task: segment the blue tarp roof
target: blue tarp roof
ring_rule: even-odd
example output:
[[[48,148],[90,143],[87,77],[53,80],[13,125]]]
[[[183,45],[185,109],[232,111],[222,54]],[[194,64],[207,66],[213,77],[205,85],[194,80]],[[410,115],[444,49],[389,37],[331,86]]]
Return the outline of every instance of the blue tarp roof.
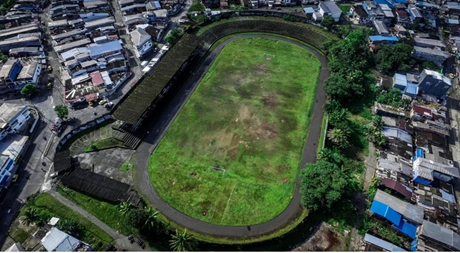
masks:
[[[92,44],[88,49],[91,57],[98,56],[105,53],[109,53],[117,50],[121,50],[123,49],[119,40],[114,40],[106,43],[98,44]]]
[[[309,8],[304,8],[304,12],[307,14],[311,14],[315,12],[313,8],[311,7],[307,7]]]
[[[154,4],[156,8],[160,9],[161,7],[160,3],[158,2],[160,1],[154,1]]]
[[[424,158],[424,150],[419,148],[416,148],[416,158],[420,157]]]
[[[400,40],[395,36],[390,36],[376,35],[372,35],[374,36],[369,36],[369,39],[372,41],[392,41],[397,42]]]
[[[393,223],[397,225],[401,223],[402,218],[401,214],[400,214],[388,206],[378,201],[374,200],[372,205],[370,209],[373,212],[383,217],[384,217]]]
[[[414,182],[418,184],[430,185],[432,181],[419,177],[416,175],[414,175]]]
[[[400,224],[398,226],[394,225],[392,226],[394,227],[401,231],[403,233],[410,237],[411,239],[415,239],[415,238],[417,227],[409,223],[405,220],[401,220]]]
[[[391,8],[390,4],[391,5],[388,1],[384,0],[374,0],[374,3],[377,4],[385,4],[390,6]]]

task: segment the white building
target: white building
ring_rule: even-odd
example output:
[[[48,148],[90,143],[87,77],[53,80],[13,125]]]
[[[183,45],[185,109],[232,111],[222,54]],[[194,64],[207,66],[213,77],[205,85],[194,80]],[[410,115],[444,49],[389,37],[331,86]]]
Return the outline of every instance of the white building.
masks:
[[[35,60],[27,59],[23,58],[21,59],[10,59],[1,67],[0,72],[0,94],[3,93],[18,91],[22,89],[25,84],[32,84],[37,85],[41,71],[41,65]]]
[[[333,17],[336,23],[337,22],[338,22],[342,13],[340,9],[334,1],[321,1],[319,4],[319,12],[315,12],[312,17],[317,21],[321,21],[325,15],[328,15]]]
[[[85,251],[89,251],[91,250],[90,246],[86,243],[81,241],[74,237],[62,231],[55,227],[53,227],[45,236],[41,241],[41,242],[45,249],[49,252],[68,252]]]
[[[136,57],[140,58],[152,50],[153,46],[153,45],[151,37],[144,29],[140,28],[136,28],[136,29],[131,32],[130,31],[131,40],[136,49],[135,51]]]

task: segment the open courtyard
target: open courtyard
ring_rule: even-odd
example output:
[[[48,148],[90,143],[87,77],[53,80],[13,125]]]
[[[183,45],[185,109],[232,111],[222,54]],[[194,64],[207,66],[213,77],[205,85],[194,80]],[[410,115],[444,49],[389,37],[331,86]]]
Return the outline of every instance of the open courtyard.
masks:
[[[282,212],[290,202],[298,175],[300,158],[308,131],[320,66],[319,60],[307,50],[287,42],[263,38],[252,38],[233,41],[225,46],[184,107],[169,128],[151,157],[149,165],[149,175],[154,188],[165,201],[180,212],[213,224],[236,226],[259,224],[271,220]]]

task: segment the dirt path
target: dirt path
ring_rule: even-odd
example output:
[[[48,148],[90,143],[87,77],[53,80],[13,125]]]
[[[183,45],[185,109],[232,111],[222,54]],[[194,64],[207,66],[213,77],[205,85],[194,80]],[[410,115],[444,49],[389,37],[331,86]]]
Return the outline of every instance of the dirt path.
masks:
[[[115,240],[116,240],[125,236],[118,233],[110,227],[91,214],[63,196],[57,192],[53,190],[47,192],[57,200],[72,210],[80,214],[86,218],[94,224],[103,230],[108,234]]]
[[[300,167],[303,168],[308,163],[316,162],[316,156],[317,144],[320,136],[323,114],[323,108],[326,98],[323,87],[325,79],[329,77],[330,73],[327,67],[327,59],[315,50],[303,44],[281,37],[266,35],[238,35],[227,40],[218,45],[207,57],[200,67],[174,98],[159,118],[146,138],[134,155],[137,162],[134,184],[138,191],[147,198],[150,203],[169,219],[188,229],[196,231],[200,233],[231,238],[253,237],[271,233],[285,226],[290,221],[296,218],[301,213],[299,188],[300,180],[296,182],[296,189],[290,203],[283,213],[268,222],[251,226],[234,226],[236,227],[223,226],[207,223],[188,216],[176,210],[161,199],[150,183],[148,172],[148,164],[149,158],[154,149],[161,139],[166,130],[194,90],[199,82],[211,65],[213,61],[225,45],[234,40],[245,38],[267,38],[285,41],[295,44],[313,53],[320,61],[322,66],[318,80],[318,87],[316,91],[316,102],[314,105],[312,118],[308,136],[302,156]]]

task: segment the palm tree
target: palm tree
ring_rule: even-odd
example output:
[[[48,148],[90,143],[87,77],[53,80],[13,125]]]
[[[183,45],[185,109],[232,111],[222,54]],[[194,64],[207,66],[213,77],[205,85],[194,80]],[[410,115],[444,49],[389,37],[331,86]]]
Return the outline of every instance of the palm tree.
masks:
[[[341,164],[342,162],[342,158],[340,153],[338,150],[334,149],[323,148],[320,152],[318,156],[318,157],[319,160],[323,160],[334,163],[335,164]]]
[[[347,138],[348,137],[343,129],[335,128],[328,131],[327,136],[334,144],[341,148],[347,148],[349,145]]]
[[[131,207],[129,203],[125,202],[121,202],[119,206],[119,210],[121,214],[122,213],[124,215],[125,215],[130,211]]]
[[[20,217],[20,221],[24,224],[28,226],[32,224],[35,224],[39,219],[40,214],[39,210],[35,207],[30,207],[25,210],[23,215]]]
[[[144,227],[148,225],[150,228],[154,228],[156,224],[156,219],[159,212],[155,210],[150,206],[146,206],[145,208],[144,206],[144,211],[147,217],[145,221]]]
[[[172,239],[168,242],[170,242],[170,246],[173,251],[180,251],[180,252],[193,250],[195,246],[195,242],[193,237],[187,233],[187,232],[186,228],[183,233],[178,232],[177,229],[175,235],[172,235]]]

